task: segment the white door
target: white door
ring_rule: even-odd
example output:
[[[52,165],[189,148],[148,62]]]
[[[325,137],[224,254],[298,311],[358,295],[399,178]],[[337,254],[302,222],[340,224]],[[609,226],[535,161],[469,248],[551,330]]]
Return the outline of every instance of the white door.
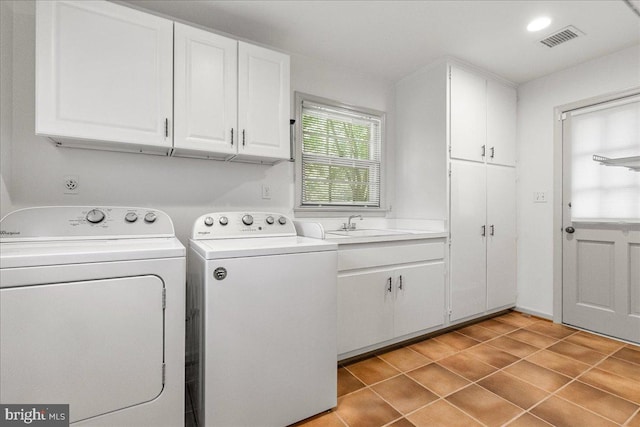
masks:
[[[563,286],[562,322],[597,332],[640,343],[640,96],[567,113],[563,122]]]
[[[487,163],[511,166],[515,166],[516,128],[516,106],[517,102],[516,89],[490,80],[487,80],[487,140],[486,155]]]
[[[172,100],[173,22],[162,18],[109,2],[37,1],[36,57],[36,133],[46,135],[89,140],[111,141],[123,144],[133,144],[171,148]]]
[[[70,423],[154,400],[163,391],[163,357],[164,335],[163,282],[156,276],[140,276],[136,277],[3,288],[0,291],[0,393],[3,403],[47,402],[70,405]]]
[[[450,320],[456,320],[484,312],[486,308],[486,242],[488,230],[486,224],[486,166],[482,163],[458,161],[451,161],[451,190],[450,200],[451,232],[450,267],[451,312]]]
[[[451,158],[470,160],[484,162],[486,153],[487,116],[486,79],[456,67],[450,67],[450,124]]]
[[[492,310],[500,307],[516,305],[516,248],[516,175],[514,167],[489,166],[487,168],[487,309]]]
[[[338,278],[338,355],[385,341],[393,338],[394,334],[393,316],[394,310],[393,270],[383,270],[374,272],[347,274],[341,274]]]
[[[239,154],[246,157],[261,157],[275,159],[290,159],[289,131],[290,109],[290,59],[287,55],[239,41],[238,104],[239,148]]]
[[[187,153],[199,153],[203,155],[226,157],[237,152],[238,133],[237,126],[237,41],[232,39],[175,22],[174,101],[175,124],[174,129],[174,146],[176,154]]]
[[[395,273],[394,285],[396,294],[394,324],[394,336],[398,337],[444,324],[444,262],[400,268]]]

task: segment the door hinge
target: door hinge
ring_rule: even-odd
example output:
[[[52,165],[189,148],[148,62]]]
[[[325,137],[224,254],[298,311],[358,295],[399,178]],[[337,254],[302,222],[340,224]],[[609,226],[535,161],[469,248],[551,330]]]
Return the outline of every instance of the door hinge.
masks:
[[[162,365],[162,385],[164,385],[166,381],[166,365],[164,362]]]
[[[162,293],[162,309],[165,310],[166,308],[166,288],[163,288]]]
[[[567,118],[567,114],[566,113],[562,113],[558,115],[558,121],[562,121],[566,119]]]
[[[168,118],[165,118],[165,137],[168,137],[169,136],[168,123]]]

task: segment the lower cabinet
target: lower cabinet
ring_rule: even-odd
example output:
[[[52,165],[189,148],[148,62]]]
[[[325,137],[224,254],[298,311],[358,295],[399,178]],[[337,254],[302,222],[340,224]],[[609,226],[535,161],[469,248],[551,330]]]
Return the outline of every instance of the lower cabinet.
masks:
[[[443,256],[435,259],[425,259],[407,264],[394,264],[377,268],[369,268],[340,271],[338,276],[338,356],[361,349],[366,352],[370,347],[385,343],[391,340],[434,328],[444,324],[445,290],[445,269]],[[419,245],[410,245],[403,247],[384,247],[374,251],[388,251],[396,254],[415,249],[424,249]],[[363,255],[371,255],[372,249],[362,249]],[[359,258],[351,251],[347,256],[352,260]],[[441,246],[444,252],[444,243],[433,243]],[[365,256],[362,264],[366,264]]]

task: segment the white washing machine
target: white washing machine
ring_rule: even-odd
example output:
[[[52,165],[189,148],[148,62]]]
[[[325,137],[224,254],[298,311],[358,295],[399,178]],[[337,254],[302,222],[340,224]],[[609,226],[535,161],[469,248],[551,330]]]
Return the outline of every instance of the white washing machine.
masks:
[[[197,355],[196,412],[200,426],[251,427],[285,426],[335,407],[337,398],[337,373],[336,318],[337,245],[321,240],[298,237],[291,219],[278,214],[226,212],[203,215],[195,221],[188,257],[188,309],[198,321],[193,323],[194,329],[187,331],[187,353]]]
[[[76,426],[184,426],[184,382],[185,248],[175,237],[172,221],[161,211],[139,208],[43,207],[18,210],[4,217],[0,223],[0,402],[4,404],[69,404],[70,424]]]

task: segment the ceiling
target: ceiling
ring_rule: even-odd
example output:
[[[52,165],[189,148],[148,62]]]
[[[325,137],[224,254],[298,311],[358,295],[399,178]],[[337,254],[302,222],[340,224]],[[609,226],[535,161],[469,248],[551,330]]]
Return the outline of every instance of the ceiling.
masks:
[[[632,5],[640,11],[640,0],[562,0],[540,1],[517,0],[345,1],[243,1],[239,0],[213,1],[126,0],[122,2],[153,11],[288,52],[335,64],[395,81],[444,56],[452,56],[492,72],[515,83],[521,83],[635,45],[640,57],[640,16],[632,10]],[[539,40],[571,24],[586,34],[553,48],[542,45]],[[545,14],[553,20],[549,28],[536,33],[529,33],[526,29],[529,20]]]

